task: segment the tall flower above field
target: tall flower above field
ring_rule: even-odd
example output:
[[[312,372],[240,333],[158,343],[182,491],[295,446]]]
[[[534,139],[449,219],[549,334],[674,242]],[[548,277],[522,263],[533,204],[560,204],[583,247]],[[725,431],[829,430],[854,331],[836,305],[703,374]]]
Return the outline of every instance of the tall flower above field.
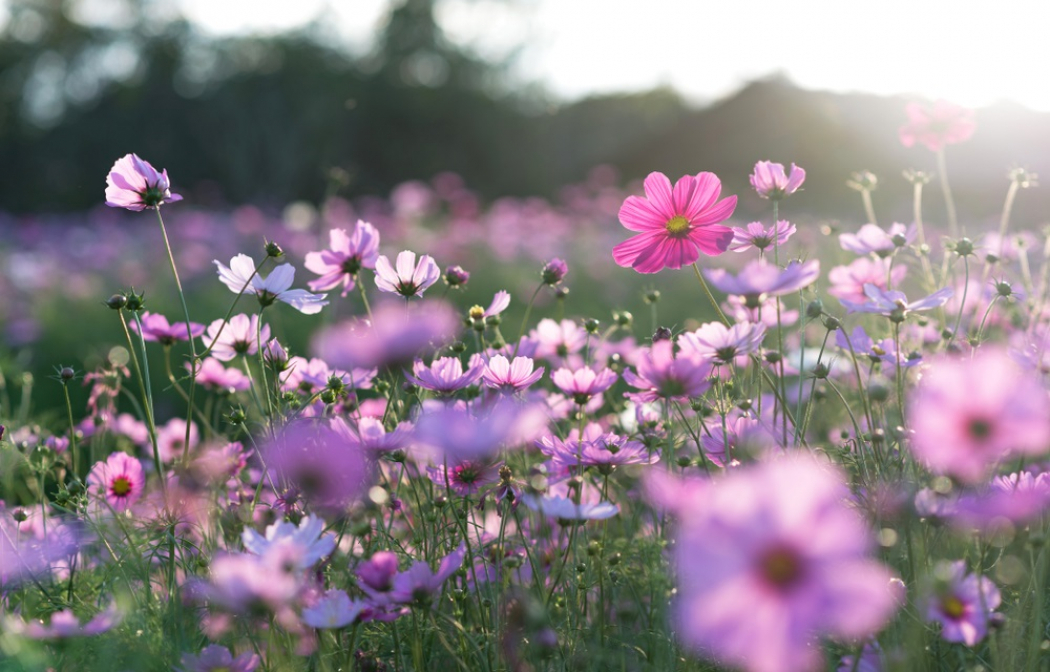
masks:
[[[358,221],[352,234],[348,235],[344,229],[334,229],[330,231],[330,248],[326,250],[311,252],[305,256],[305,268],[322,277],[307,283],[312,291],[332,290],[343,286],[342,296],[346,296],[348,292],[354,288],[357,275],[362,268],[374,268],[378,258],[379,234],[372,224],[362,221]]]
[[[116,161],[107,176],[106,205],[112,207],[121,207],[135,211],[141,211],[148,208],[155,208],[164,203],[170,203],[182,200],[182,195],[170,193],[170,183],[166,169],[159,172],[150,164],[134,154],[128,154]]]
[[[935,153],[947,145],[967,141],[973,134],[976,126],[973,111],[942,100],[929,107],[915,102],[908,104],[905,109],[908,120],[899,130],[900,140],[905,147],[911,147],[917,143],[921,143]]]
[[[441,277],[441,273],[437,265],[429,255],[422,255],[417,262],[416,253],[406,250],[399,253],[396,259],[396,265],[392,265],[386,255],[380,255],[375,262],[376,284],[379,290],[384,292],[397,293],[405,297],[422,296],[424,291],[433,284]]]
[[[792,162],[790,171],[786,172],[782,164],[768,161],[758,161],[755,166],[754,171],[750,178],[750,182],[760,197],[773,200],[778,200],[797,191],[804,181],[807,173]]]
[[[278,266],[265,278],[258,274],[253,260],[248,255],[238,254],[232,259],[229,268],[216,259],[213,263],[217,266],[220,280],[233,292],[239,294],[244,291],[256,294],[262,306],[267,306],[278,300],[288,304],[305,314],[315,314],[328,304],[325,294],[314,294],[301,289],[291,289],[295,274],[295,268],[290,264],[283,264]]]
[[[635,196],[627,197],[619,212],[619,219],[626,228],[640,233],[613,248],[613,257],[618,265],[633,268],[640,273],[654,273],[666,268],[677,269],[696,262],[700,252],[714,256],[725,251],[733,239],[733,230],[718,223],[729,218],[736,206],[737,196],[732,196],[719,200],[721,182],[713,173],[703,172],[695,176],[685,175],[672,187],[666,175],[654,171],[644,181],[645,199]]]

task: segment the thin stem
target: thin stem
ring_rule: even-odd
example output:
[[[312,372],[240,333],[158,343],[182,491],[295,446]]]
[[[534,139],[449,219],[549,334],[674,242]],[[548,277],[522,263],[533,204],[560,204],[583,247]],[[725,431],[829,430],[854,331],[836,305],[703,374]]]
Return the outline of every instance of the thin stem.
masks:
[[[1017,193],[1020,186],[1018,180],[1011,180],[1005,200],[1001,217],[999,231],[999,247],[997,251],[997,256],[1002,259],[1006,233],[1008,228],[1013,205]]]
[[[960,232],[957,219],[955,207],[948,178],[944,148],[942,147],[937,150],[937,159],[939,179],[944,197],[948,219],[950,235],[954,238],[958,238]]]
[[[699,282],[706,296],[711,304],[714,308],[721,322],[728,327],[730,323],[728,319],[717,302],[707,284],[696,263],[694,262],[692,267]]]
[[[869,222],[877,225],[877,222],[871,197],[871,192],[867,189],[860,190],[864,206],[865,212]]]

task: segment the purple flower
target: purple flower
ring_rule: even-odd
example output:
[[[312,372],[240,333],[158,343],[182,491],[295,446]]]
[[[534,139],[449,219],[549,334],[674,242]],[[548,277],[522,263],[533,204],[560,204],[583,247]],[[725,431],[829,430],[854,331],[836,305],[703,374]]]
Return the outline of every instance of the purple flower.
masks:
[[[972,647],[986,636],[991,613],[1001,604],[1001,595],[994,583],[986,577],[966,573],[966,563],[962,560],[939,565],[935,571],[936,584],[932,595],[927,598],[926,617],[929,622],[939,622],[942,627],[942,639],[953,642],[960,642]]]
[[[821,634],[850,639],[870,636],[879,630],[896,610],[900,601],[891,584],[892,575],[883,565],[867,557],[872,545],[871,534],[861,515],[845,503],[850,493],[840,472],[810,457],[797,454],[729,473],[719,480],[700,484],[690,506],[677,509],[681,519],[673,557],[679,584],[673,608],[679,636],[687,647],[708,657],[755,672],[787,672],[820,668],[824,657],[812,641]]]
[[[359,601],[351,601],[345,591],[339,590],[329,590],[312,606],[302,610],[302,619],[305,624],[318,629],[337,629],[345,627],[355,622],[367,606],[365,602]]]
[[[604,520],[619,514],[619,507],[615,504],[605,501],[597,503],[578,503],[566,497],[546,496],[541,497],[525,493],[521,498],[522,502],[530,509],[551,518],[568,521]]]
[[[462,497],[477,494],[483,488],[499,481],[500,464],[484,461],[466,460],[456,464],[445,464],[435,467],[428,467],[427,472],[428,477],[443,491],[447,489]]]
[[[222,646],[213,644],[204,648],[199,655],[183,654],[181,662],[183,667],[176,669],[180,672],[254,672],[260,662],[259,656],[251,651],[246,652],[234,657],[228,649]]]
[[[111,629],[121,621],[121,616],[118,611],[115,603],[111,603],[107,608],[82,625],[71,609],[67,609],[53,613],[50,619],[50,623],[46,625],[40,621],[31,621],[27,623],[12,618],[7,621],[7,628],[11,631],[32,639],[45,639],[50,640],[92,636],[105,632]]]
[[[393,581],[399,570],[397,557],[394,553],[387,551],[378,551],[370,559],[358,565],[356,572],[359,587],[372,599],[385,599],[386,595],[393,587]]]
[[[887,232],[875,224],[868,223],[862,226],[856,234],[848,233],[840,234],[839,239],[842,248],[860,255],[874,254],[880,257],[887,257],[897,248],[913,242],[917,234],[917,229],[914,224],[908,227],[900,223],[893,223]]]
[[[238,369],[233,368],[227,369],[216,357],[209,357],[201,362],[196,373],[197,382],[205,388],[221,394],[233,394],[238,391],[247,390],[250,386],[250,381],[245,374]],[[186,363],[187,370],[191,367],[191,363]]]
[[[188,333],[196,338],[202,335],[205,329],[204,325],[191,322],[189,331],[185,322],[180,322],[169,325],[167,318],[159,314],[152,314],[148,311],[144,311],[140,317],[142,324],[142,340],[158,342],[166,346],[171,346],[177,341],[188,341]],[[137,321],[131,321],[128,326],[133,331],[138,331],[138,325]]]
[[[805,263],[793,261],[783,270],[762,260],[753,260],[747,264],[738,276],[734,277],[724,269],[709,269],[704,271],[704,275],[718,289],[727,294],[744,296],[756,303],[761,302],[766,296],[779,296],[795,292],[811,284],[819,277],[820,271],[819,261],[813,260]]]
[[[669,339],[653,343],[652,347],[644,350],[635,365],[637,373],[628,369],[623,372],[624,381],[641,391],[636,393],[624,393],[628,398],[640,403],[652,402],[658,399],[673,399],[680,400],[701,396],[710,387],[711,365],[709,361],[692,358],[686,356],[674,357],[674,345]]]
[[[444,275],[445,282],[451,287],[461,287],[466,285],[470,277],[470,273],[457,264],[446,268]]]
[[[266,528],[264,537],[249,527],[242,532],[242,541],[246,550],[257,555],[265,555],[274,547],[282,544],[298,547],[299,569],[310,568],[335,549],[335,537],[331,534],[324,534],[324,520],[306,515],[297,526],[279,519]]]
[[[728,246],[728,251],[743,252],[755,247],[761,252],[775,243],[784,244],[796,231],[796,226],[785,220],[781,220],[767,230],[761,222],[751,222],[744,228],[733,227],[734,239]]]
[[[892,338],[888,338],[876,343],[868,336],[863,327],[857,326],[849,336],[841,329],[836,331],[836,344],[841,348],[850,351],[858,356],[866,356],[873,362],[882,362],[895,368],[898,363],[903,368],[910,368],[922,363],[922,356],[918,353],[913,357],[901,352],[897,352],[897,347]]]
[[[541,275],[544,283],[551,286],[559,284],[568,273],[568,265],[563,259],[555,257],[548,261],[541,271]]]
[[[1050,506],[1050,473],[1033,473],[1029,471],[1022,471],[994,478],[986,489],[976,492],[964,493],[954,500],[950,509],[940,512],[940,517],[948,518],[954,526],[967,530],[997,531],[1007,523],[1023,524],[1043,514]]]
[[[236,294],[246,291],[255,294],[263,307],[268,306],[279,300],[306,314],[316,314],[330,302],[325,300],[326,294],[314,294],[301,289],[290,289],[294,281],[295,269],[291,264],[283,264],[278,266],[265,278],[258,274],[253,259],[245,254],[239,254],[231,260],[230,268],[215,259],[213,263],[217,266],[220,281]]]
[[[417,421],[415,431],[416,447],[425,453],[429,453],[435,463],[447,462],[453,464],[468,460],[478,460],[487,458],[502,449],[520,446],[532,440],[546,429],[547,419],[543,410],[536,406],[522,406],[509,399],[501,399],[493,403],[471,409],[444,406],[431,410],[425,409]]]
[[[750,178],[751,185],[762,198],[774,200],[779,200],[788,195],[795,193],[804,182],[806,175],[805,171],[792,163],[791,165],[790,174],[786,174],[783,164],[766,161],[758,161],[755,166],[754,171]]]
[[[837,266],[831,269],[828,278],[832,285],[828,290],[829,294],[839,299],[850,313],[856,310],[855,306],[862,304],[867,300],[864,288],[865,284],[872,284],[882,289],[889,289],[888,283],[895,286],[900,284],[907,272],[907,267],[902,265],[892,266],[891,260],[883,258],[873,259],[869,257],[860,257],[847,266]]]
[[[520,392],[540,380],[545,371],[544,366],[534,370],[534,361],[528,357],[515,357],[511,363],[504,355],[494,355],[484,366],[482,377],[487,386],[504,391]]]
[[[964,482],[975,483],[981,481],[995,464],[1014,455],[1036,455],[1044,453],[1050,443],[1050,400],[1037,374],[1020,370],[1005,351],[981,348],[971,360],[941,359],[933,362],[909,400],[908,416],[913,432],[911,447],[917,458],[935,473],[951,475]]]
[[[158,173],[150,164],[134,154],[128,154],[116,161],[107,176],[106,205],[112,207],[121,207],[135,211],[141,211],[147,208],[158,208],[160,204],[182,201],[182,196],[170,192],[170,184],[166,170]]]
[[[765,324],[738,323],[729,328],[720,322],[711,322],[703,325],[695,331],[682,334],[678,340],[682,353],[710,360],[716,364],[732,364],[737,357],[750,355],[759,351],[766,332]]]
[[[427,563],[422,561],[417,561],[407,570],[394,577],[389,597],[392,602],[406,605],[431,603],[433,597],[440,592],[445,582],[462,566],[466,553],[466,546],[461,546],[442,560],[436,572],[432,571]]]
[[[866,283],[864,289],[868,302],[860,304],[856,304],[840,299],[843,304],[850,311],[879,314],[889,317],[895,321],[901,321],[911,312],[928,310],[945,304],[954,295],[954,289],[946,287],[922,299],[909,303],[906,296],[903,292],[892,290],[884,290],[874,284]]]
[[[593,395],[600,394],[611,387],[618,380],[618,375],[610,369],[604,369],[597,372],[589,367],[583,367],[574,371],[567,368],[560,368],[552,374],[552,382],[568,396],[572,396],[576,403],[580,405],[586,404]]]
[[[434,360],[428,368],[421,360],[416,360],[413,366],[413,374],[406,374],[406,378],[413,383],[425,389],[448,395],[474,384],[484,374],[482,365],[472,366],[464,373],[460,357],[442,357]]]
[[[353,234],[348,236],[344,229],[331,229],[330,234],[330,249],[307,253],[304,264],[307,269],[321,277],[308,283],[309,288],[313,291],[333,290],[342,285],[342,297],[355,287],[355,278],[362,268],[374,268],[378,259],[379,233],[372,224],[359,220],[356,225]]]
[[[406,250],[399,253],[396,260],[396,270],[385,255],[378,256],[375,264],[376,282],[378,289],[385,292],[396,293],[405,297],[422,296],[424,291],[438,280],[441,274],[437,265],[430,256],[426,255],[421,256],[417,264],[415,252]]]

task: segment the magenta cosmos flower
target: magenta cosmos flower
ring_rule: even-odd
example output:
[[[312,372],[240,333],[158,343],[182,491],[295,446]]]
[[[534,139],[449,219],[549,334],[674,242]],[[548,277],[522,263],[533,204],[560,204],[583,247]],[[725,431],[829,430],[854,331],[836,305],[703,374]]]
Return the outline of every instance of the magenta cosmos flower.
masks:
[[[184,321],[170,324],[165,316],[144,311],[141,315],[142,331],[142,340],[147,341],[153,341],[158,342],[165,346],[171,346],[177,341],[187,341],[190,334],[195,338],[201,336],[205,329],[204,324],[190,323],[189,329]],[[128,324],[132,331],[138,332],[138,324],[135,320]]]
[[[875,634],[900,606],[889,569],[868,557],[873,538],[862,516],[846,503],[850,493],[840,472],[829,465],[801,455],[783,458],[728,474],[719,480],[695,485],[694,505],[677,510],[681,518],[674,560],[679,583],[674,608],[678,633],[685,645],[700,654],[754,672],[790,672],[823,669],[823,656],[813,640],[822,634],[851,640]]]
[[[94,465],[87,479],[90,493],[100,499],[105,499],[106,504],[115,511],[122,512],[139,500],[143,493],[145,484],[145,477],[140,461],[122,452],[115,452],[104,462],[99,462]]]
[[[711,363],[706,360],[691,357],[686,353],[681,353],[675,358],[674,346],[670,339],[654,342],[651,348],[643,349],[636,362],[636,373],[628,369],[623,372],[625,382],[641,391],[635,393],[629,392],[624,395],[637,403],[651,402],[661,399],[683,400],[688,398],[700,396],[710,388]]]
[[[341,285],[343,289],[341,296],[345,297],[355,286],[355,279],[362,268],[374,268],[378,259],[379,233],[372,224],[359,220],[352,234],[348,235],[344,229],[334,229],[330,231],[330,249],[308,253],[305,258],[305,268],[321,277],[308,283],[309,288],[313,291],[323,291],[335,289]]]
[[[758,161],[755,166],[754,171],[750,177],[751,185],[762,198],[774,200],[779,200],[796,192],[803,183],[806,176],[805,171],[792,163],[790,172],[786,173],[783,164],[766,161]]]
[[[544,366],[534,370],[534,360],[528,357],[514,357],[513,361],[509,361],[504,355],[496,354],[484,366],[482,376],[486,386],[497,389],[503,392],[519,392],[529,387],[540,380],[545,371]]]
[[[909,418],[913,432],[911,447],[917,458],[935,473],[951,475],[967,483],[979,483],[997,462],[1015,455],[1040,455],[1050,450],[1050,400],[1038,377],[1017,367],[1007,353],[1000,350],[981,348],[972,359],[961,360],[945,359],[933,363],[910,400]]]
[[[717,224],[729,218],[736,206],[737,196],[732,196],[719,200],[721,182],[713,173],[703,172],[695,176],[682,176],[673,187],[666,175],[654,171],[643,181],[647,199],[629,195],[619,211],[619,219],[626,228],[640,233],[613,248],[613,258],[618,265],[633,268],[640,273],[654,273],[666,268],[677,269],[695,262],[701,252],[713,256],[725,252],[733,238],[732,229]]]
[[[170,192],[170,184],[166,170],[159,172],[135,154],[128,154],[116,161],[107,176],[106,205],[112,207],[121,207],[135,211],[141,211],[147,208],[158,208],[160,204],[181,201],[183,196]]]
[[[976,126],[973,111],[942,100],[928,106],[916,103],[909,103],[905,109],[908,120],[899,130],[900,140],[905,147],[910,147],[920,142],[932,151],[938,151],[948,144],[954,144],[968,140],[973,134]]]

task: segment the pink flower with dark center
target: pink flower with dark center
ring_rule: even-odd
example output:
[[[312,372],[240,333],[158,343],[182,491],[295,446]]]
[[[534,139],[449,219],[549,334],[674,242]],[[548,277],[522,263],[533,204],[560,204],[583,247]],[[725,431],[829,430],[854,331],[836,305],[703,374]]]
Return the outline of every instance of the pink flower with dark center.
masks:
[[[541,379],[545,371],[544,366],[534,370],[534,361],[528,357],[515,357],[511,363],[505,355],[495,355],[485,364],[482,374],[482,378],[487,386],[506,392],[519,392],[529,387]]]
[[[766,161],[758,161],[755,166],[754,171],[750,177],[750,184],[763,199],[779,200],[796,192],[805,180],[806,172],[792,163],[789,174],[786,173],[783,164]]]
[[[641,392],[624,394],[637,403],[648,403],[660,399],[683,400],[702,396],[710,388],[711,366],[709,361],[683,356],[675,357],[673,341],[668,340],[654,342],[652,347],[643,351],[636,364],[636,372],[626,369],[623,374],[624,381]]]
[[[820,276],[820,261],[814,260],[803,263],[796,261],[790,262],[786,269],[781,269],[774,265],[761,260],[753,260],[746,265],[739,275],[733,276],[724,269],[708,269],[703,272],[706,277],[717,289],[727,294],[744,296],[750,305],[761,303],[767,296],[780,296],[793,293],[811,284]]]
[[[973,358],[964,360],[942,359],[933,362],[909,400],[908,416],[913,432],[911,448],[919,460],[935,473],[947,474],[967,483],[976,483],[984,479],[994,465],[1015,455],[1041,455],[1050,448],[1050,403],[1046,390],[1035,373],[1020,370],[1006,352],[985,347],[977,351]]]
[[[751,222],[744,228],[733,227],[734,238],[727,249],[731,251],[743,252],[753,248],[762,251],[776,243],[782,246],[796,231],[796,226],[785,220],[781,220],[767,230],[761,222]]]
[[[191,333],[194,338],[201,336],[205,329],[203,324],[191,323],[189,331],[185,322],[170,324],[165,316],[144,311],[140,317],[142,324],[142,337],[144,341],[151,341],[158,342],[165,346],[171,346],[177,341],[186,341]],[[128,325],[132,331],[138,332],[138,322],[130,321]]]
[[[942,100],[928,106],[913,102],[907,105],[905,109],[908,120],[899,130],[900,140],[905,147],[911,147],[917,143],[921,143],[934,152],[941,150],[945,145],[954,144],[968,140],[974,133],[976,126],[973,111]]]
[[[680,334],[678,341],[682,354],[710,360],[715,364],[724,365],[732,364],[738,357],[750,355],[759,351],[766,332],[765,324],[739,323],[727,328],[721,321],[703,324],[697,331]]]
[[[311,252],[306,255],[304,264],[307,269],[321,277],[308,283],[308,287],[313,291],[323,291],[336,289],[340,284],[343,288],[341,296],[345,297],[355,286],[355,279],[362,268],[374,268],[378,259],[379,233],[372,224],[359,220],[356,225],[352,235],[348,235],[344,229],[331,229],[330,234],[330,249],[317,252]]]
[[[106,504],[117,512],[125,511],[142,497],[145,485],[145,477],[140,461],[122,452],[115,452],[104,462],[99,462],[94,465],[87,479],[89,493],[99,500],[104,499]]]
[[[378,551],[368,560],[358,565],[356,572],[359,587],[373,600],[384,600],[389,592],[393,587],[393,581],[398,572],[399,568],[397,556],[389,551]]]
[[[582,405],[586,404],[592,396],[602,393],[611,387],[618,379],[618,375],[610,369],[603,369],[597,372],[589,367],[583,367],[573,371],[567,368],[560,368],[552,374],[552,382],[567,395],[572,397],[577,404]]]
[[[991,615],[1001,602],[1000,592],[990,578],[967,572],[965,562],[960,560],[950,563],[942,563],[935,570],[935,586],[926,603],[926,619],[931,622],[938,622],[942,625],[941,637],[947,641],[960,642],[972,647],[984,638],[987,633]]]
[[[581,351],[587,342],[587,332],[572,320],[566,319],[557,322],[548,318],[544,318],[537,325],[530,335],[537,343],[534,357],[556,362],[564,362],[566,358]]]
[[[695,262],[701,252],[708,255],[718,255],[726,250],[733,238],[732,230],[719,224],[730,217],[738,199],[734,195],[718,201],[721,190],[720,180],[712,173],[706,172],[680,178],[673,188],[666,175],[654,171],[643,181],[647,199],[629,195],[620,209],[619,218],[625,228],[640,233],[613,248],[613,259],[621,267],[632,267],[640,273],[654,273],[666,268],[677,269]]]
[[[867,299],[864,289],[865,284],[872,284],[883,290],[888,290],[891,286],[898,286],[903,280],[907,272],[907,267],[900,264],[893,266],[890,259],[880,258],[860,257],[847,266],[837,266],[831,269],[828,278],[832,285],[827,291],[830,295],[839,299],[849,312],[855,312],[855,306],[865,303]]]
[[[421,360],[416,360],[413,366],[413,374],[406,374],[406,378],[420,387],[443,394],[450,394],[474,384],[483,374],[483,365],[472,366],[464,373],[462,363],[459,357],[442,357],[434,360],[428,368]]]
[[[232,368],[227,369],[216,357],[209,357],[201,362],[196,373],[197,382],[207,389],[222,394],[234,394],[235,392],[247,390],[250,386],[250,381],[245,374],[238,369]],[[189,369],[191,365],[187,363],[185,368]]]
[[[270,330],[269,325],[262,325],[259,329],[259,317],[256,313],[250,317],[244,314],[234,315],[224,326],[222,319],[216,320],[209,325],[204,340],[214,358],[223,361],[229,361],[240,355],[253,355],[257,353],[260,342],[265,343],[270,339]]]
[[[456,464],[452,464],[427,467],[427,476],[443,491],[447,488],[452,492],[462,497],[476,494],[485,487],[498,482],[501,463],[467,460]]]
[[[135,211],[141,211],[148,208],[158,208],[160,204],[182,201],[182,196],[170,192],[170,184],[166,170],[158,172],[148,163],[135,154],[128,154],[116,161],[107,177],[106,205],[112,207],[121,207]]]
[[[417,264],[415,252],[406,250],[399,253],[396,260],[396,270],[385,255],[381,255],[377,258],[375,266],[376,284],[381,291],[400,294],[405,297],[422,296],[424,291],[438,280],[441,276],[440,269],[430,256],[424,255],[420,257]]]
[[[856,234],[850,233],[844,233],[839,235],[840,244],[843,249],[859,255],[875,254],[879,257],[888,257],[898,248],[912,243],[917,235],[917,228],[913,223],[910,227],[900,223],[893,223],[887,232],[875,224],[868,223],[863,225]]]
[[[170,463],[177,458],[181,458],[186,447],[186,422],[185,418],[176,417],[171,419],[168,423],[157,430],[157,443],[160,460],[166,463]],[[199,433],[195,423],[190,423],[189,439],[190,443],[189,447],[191,451],[197,446],[199,439]]]
[[[824,659],[814,640],[822,634],[851,640],[876,634],[900,606],[900,595],[893,589],[889,570],[869,557],[873,537],[863,517],[847,503],[850,493],[842,474],[829,465],[800,454],[733,471],[718,480],[691,485],[690,506],[675,509],[681,520],[673,553],[678,585],[673,607],[677,633],[687,648],[719,662],[754,672],[790,672],[823,669]]]

